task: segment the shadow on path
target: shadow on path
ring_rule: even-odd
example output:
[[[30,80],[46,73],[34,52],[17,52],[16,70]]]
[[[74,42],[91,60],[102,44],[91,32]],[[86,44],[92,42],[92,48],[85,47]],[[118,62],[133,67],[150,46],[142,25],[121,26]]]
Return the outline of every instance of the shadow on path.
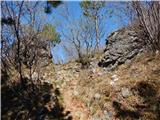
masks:
[[[11,83],[7,82],[2,83],[1,88],[2,101],[1,105],[2,115],[2,120],[45,120],[50,119],[55,120],[53,119],[60,120],[72,120],[72,116],[71,116],[69,111],[64,112],[64,108],[63,107],[59,102],[58,95],[60,95],[60,93],[58,90],[54,90],[54,89],[51,84],[45,83],[34,83],[32,82],[28,79],[24,79],[23,81],[23,85],[22,83]],[[6,76],[2,76],[2,81],[7,81],[8,78]]]

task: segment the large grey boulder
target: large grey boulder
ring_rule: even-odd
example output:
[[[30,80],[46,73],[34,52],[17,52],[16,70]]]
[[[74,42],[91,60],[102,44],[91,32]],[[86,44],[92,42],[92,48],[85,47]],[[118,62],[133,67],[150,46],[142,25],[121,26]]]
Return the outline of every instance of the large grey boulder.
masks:
[[[116,31],[112,33],[109,36],[106,41],[106,50],[105,48],[104,53],[102,57],[102,58],[98,64],[99,66],[108,68],[108,70],[112,69],[116,67],[121,64],[122,64],[131,59],[135,56],[140,52],[142,51],[142,41],[138,36],[138,35],[135,31],[130,28],[123,28],[121,29]]]

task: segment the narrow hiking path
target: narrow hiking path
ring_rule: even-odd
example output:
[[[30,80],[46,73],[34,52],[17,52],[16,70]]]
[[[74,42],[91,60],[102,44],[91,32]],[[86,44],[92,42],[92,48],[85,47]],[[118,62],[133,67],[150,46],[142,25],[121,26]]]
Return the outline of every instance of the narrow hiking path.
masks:
[[[70,115],[72,116],[73,120],[89,120],[88,118],[88,114],[89,112],[85,105],[82,101],[75,99],[72,94],[73,94],[73,90],[70,88],[71,86],[70,87],[63,90],[62,93],[64,101],[64,105],[63,105],[66,111],[70,111],[71,114]]]
[[[77,82],[78,73],[76,73],[75,72],[76,71],[72,71],[74,70],[69,68],[64,69],[64,66],[62,70],[61,67],[57,67],[59,66],[55,67],[56,71],[58,71],[57,76],[56,74],[57,81],[58,81],[62,84],[58,87],[60,87],[60,92],[63,99],[63,106],[65,111],[64,112],[70,111],[68,112],[70,112],[70,116],[72,116],[72,120],[90,120],[89,117],[89,111],[88,109],[83,102],[77,99],[76,98],[74,95],[75,89],[77,86],[77,84],[78,80]],[[75,73],[73,73],[71,72],[73,72]]]

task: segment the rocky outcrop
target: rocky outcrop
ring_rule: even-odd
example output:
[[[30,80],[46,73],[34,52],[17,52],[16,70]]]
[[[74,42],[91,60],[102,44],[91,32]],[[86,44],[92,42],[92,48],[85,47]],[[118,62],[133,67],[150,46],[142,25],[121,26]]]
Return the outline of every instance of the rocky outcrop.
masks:
[[[124,62],[128,61],[138,54],[138,53],[142,51],[142,46],[141,41],[142,41],[138,36],[138,35],[135,31],[130,28],[123,28],[114,32],[107,38],[106,43],[106,49],[104,51],[104,56],[103,54],[102,58],[98,64],[98,65],[102,67],[106,67],[109,71],[110,70],[116,67],[121,64],[126,63]]]

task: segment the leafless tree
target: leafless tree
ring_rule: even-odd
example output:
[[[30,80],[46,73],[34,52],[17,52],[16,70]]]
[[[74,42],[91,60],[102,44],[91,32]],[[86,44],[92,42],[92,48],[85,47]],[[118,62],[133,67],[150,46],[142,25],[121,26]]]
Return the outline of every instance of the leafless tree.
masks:
[[[66,4],[65,3],[63,10],[63,12],[58,14],[64,19],[63,23],[60,24],[61,32],[61,36],[63,37],[63,41],[62,43],[66,52],[70,52],[68,53],[67,54],[73,58],[78,58],[79,60],[83,58],[85,57],[83,56],[87,56],[89,57],[94,51],[96,45],[95,34],[95,26],[93,21],[86,17],[82,15],[77,18],[77,16],[75,17],[71,12]]]
[[[132,3],[133,7],[137,14],[137,16],[144,30],[148,35],[148,40],[146,42],[151,48],[151,50],[156,51],[156,50],[160,50],[160,2],[156,1],[151,1],[143,2],[137,1],[133,1]]]
[[[95,35],[96,43],[95,50],[99,51],[101,37],[103,35],[101,34],[103,30],[104,26],[101,26],[101,23],[103,23],[103,19],[102,21],[103,15],[104,14],[103,11],[104,9],[106,4],[105,3],[104,1],[82,1],[80,4],[81,7],[84,15],[89,18],[90,18],[90,20],[94,22],[95,32],[96,34]]]
[[[17,2],[16,6],[18,11],[18,12],[15,13],[15,11],[12,5],[12,3],[9,4],[8,2],[3,2],[2,5],[2,9],[3,9],[2,13],[3,11],[2,15],[6,15],[7,14],[8,20],[9,18],[13,21],[12,23],[12,27],[11,27],[13,34],[17,40],[17,52],[16,59],[17,57],[16,61],[17,59],[18,70],[20,77],[21,81],[22,79],[22,68],[21,68],[22,66],[20,56],[20,46],[21,42],[20,38],[21,40],[20,35],[20,24],[21,26],[20,22],[21,24],[20,20],[23,13],[22,6],[23,8],[24,2],[24,1],[20,2]],[[4,12],[8,12],[6,13]]]
[[[93,24],[91,24],[91,23],[88,19],[80,18],[80,19],[75,21],[70,24],[69,25],[67,33],[63,32],[63,34],[66,40],[73,45],[75,49],[79,59],[83,57],[83,55],[89,56],[88,55],[93,51],[94,45],[94,33]]]
[[[41,33],[42,33],[44,25],[47,23],[44,21],[45,15],[42,10],[44,4],[41,4],[41,2],[32,2],[16,1],[18,2],[13,1],[7,2],[9,1],[3,1],[2,4],[2,18],[7,20],[9,19],[13,21],[13,22],[9,24],[5,23],[3,24],[2,22],[2,44],[3,42],[2,49],[2,54],[3,58],[2,59],[3,63],[1,64],[6,65],[7,65],[15,68],[18,72],[20,76],[20,80],[23,80],[24,73],[23,72],[23,64],[27,65],[30,70],[30,79],[32,79],[32,74],[37,68],[40,64],[39,63],[41,52],[42,49],[46,49],[49,45],[49,40],[47,40],[47,38],[42,37]],[[10,67],[6,67],[4,68],[8,68]]]

